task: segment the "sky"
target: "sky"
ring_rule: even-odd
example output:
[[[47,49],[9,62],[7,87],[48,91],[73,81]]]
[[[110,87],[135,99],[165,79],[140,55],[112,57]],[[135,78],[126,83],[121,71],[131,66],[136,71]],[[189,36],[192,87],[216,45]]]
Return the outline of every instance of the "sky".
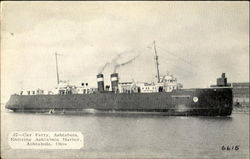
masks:
[[[132,81],[150,82],[155,80],[156,70],[154,58],[153,41],[155,41],[160,64],[159,68],[161,76],[168,72],[172,74],[187,88],[206,87],[217,82],[216,80],[224,71],[230,82],[249,82],[249,2],[173,2],[161,1],[155,2],[151,1],[129,2],[124,1],[116,2],[112,1],[108,2],[95,1],[91,2],[58,2],[26,2],[1,2],[1,95],[2,101],[7,101],[10,95],[23,89],[35,89],[39,88],[47,90],[52,89],[56,86],[56,77],[55,52],[63,55],[58,56],[60,80],[69,80],[71,84],[77,85],[88,82],[91,87],[96,87],[96,76],[104,65],[116,58],[119,53],[123,56],[117,62],[121,63],[138,55],[132,62],[117,69],[121,82]],[[104,69],[105,84],[110,84],[110,75],[114,69],[112,65]]]

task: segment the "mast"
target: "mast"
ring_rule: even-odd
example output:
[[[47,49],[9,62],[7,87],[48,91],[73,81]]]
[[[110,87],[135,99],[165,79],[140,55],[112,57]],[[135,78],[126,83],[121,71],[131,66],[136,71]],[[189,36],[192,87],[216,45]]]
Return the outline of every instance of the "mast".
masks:
[[[58,67],[57,54],[58,56],[57,52],[55,52],[56,66],[57,80],[57,84],[59,84],[59,78]]]
[[[158,84],[160,82],[159,69],[159,65],[157,52],[156,48],[155,41],[153,42],[154,46],[155,57],[157,72],[157,76]]]

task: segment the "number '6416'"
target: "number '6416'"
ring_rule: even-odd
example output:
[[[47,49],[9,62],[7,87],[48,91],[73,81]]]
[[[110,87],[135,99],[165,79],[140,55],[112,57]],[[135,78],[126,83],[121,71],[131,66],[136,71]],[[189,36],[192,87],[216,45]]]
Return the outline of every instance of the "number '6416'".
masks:
[[[234,150],[238,151],[240,147],[238,146],[240,145],[230,146],[227,145],[227,146],[224,145],[220,148],[223,150],[228,150],[226,151]]]

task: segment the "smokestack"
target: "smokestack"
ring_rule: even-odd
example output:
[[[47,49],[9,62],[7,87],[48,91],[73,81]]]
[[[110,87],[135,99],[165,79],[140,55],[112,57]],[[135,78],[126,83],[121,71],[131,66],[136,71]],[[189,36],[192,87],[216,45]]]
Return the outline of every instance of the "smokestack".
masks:
[[[99,92],[103,92],[104,90],[104,78],[103,74],[98,74],[97,76],[97,80],[98,90]]]
[[[221,77],[224,78],[225,78],[225,73],[222,73]]]
[[[223,87],[224,86],[228,86],[227,81],[227,77],[226,79],[225,73],[222,73],[221,77],[219,78],[217,78],[217,86]]]
[[[112,74],[111,75],[111,87],[113,92],[115,92],[118,88],[118,73],[114,73]]]

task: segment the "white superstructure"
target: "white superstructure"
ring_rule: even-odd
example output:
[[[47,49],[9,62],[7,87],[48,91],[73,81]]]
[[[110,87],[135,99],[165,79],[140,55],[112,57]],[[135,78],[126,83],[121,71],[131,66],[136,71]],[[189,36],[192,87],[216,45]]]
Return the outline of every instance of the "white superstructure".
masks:
[[[181,89],[183,84],[177,83],[177,78],[176,78],[172,75],[168,73],[166,74],[168,75],[160,76],[159,81],[160,82],[153,83],[155,82],[150,83],[142,82],[123,82],[118,84],[119,93],[148,93],[165,92],[170,92],[177,89]]]

